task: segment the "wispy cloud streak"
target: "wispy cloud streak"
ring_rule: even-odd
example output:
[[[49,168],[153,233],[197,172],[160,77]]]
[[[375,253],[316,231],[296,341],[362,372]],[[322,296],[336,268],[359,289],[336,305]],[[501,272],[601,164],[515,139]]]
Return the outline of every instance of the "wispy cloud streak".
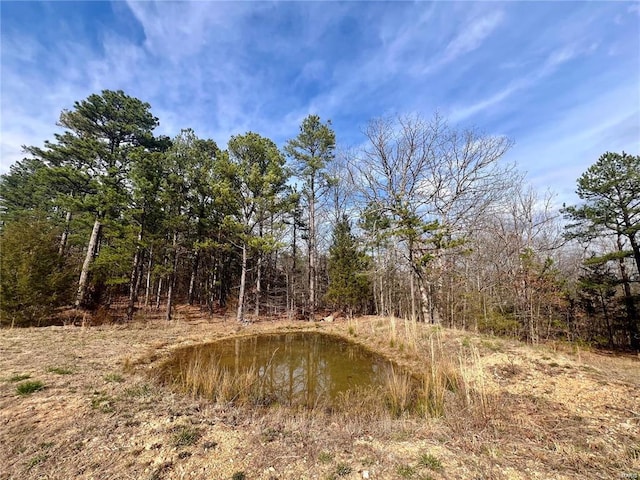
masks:
[[[638,150],[632,135],[639,131],[640,27],[635,6],[622,3],[531,3],[417,2],[413,3],[347,2],[133,2],[89,2],[76,4],[72,9],[65,3],[8,2],[2,7],[0,174],[21,157],[20,144],[40,144],[53,136],[60,111],[100,89],[121,89],[150,103],[161,124],[158,132],[174,136],[180,128],[193,127],[200,136],[214,138],[223,148],[231,135],[251,130],[270,137],[280,144],[297,133],[299,122],[310,112],[332,120],[342,147],[361,144],[361,130],[371,118],[398,113],[421,113],[428,117],[436,109],[461,125],[478,126],[489,133],[508,135],[516,141],[515,155],[523,170],[558,168],[554,152],[568,165],[562,172],[586,168],[598,148]],[[565,185],[574,181],[560,174],[554,182]],[[570,142],[578,142],[575,155],[570,153]],[[583,132],[600,139],[590,143]],[[544,159],[535,154],[544,150]]]

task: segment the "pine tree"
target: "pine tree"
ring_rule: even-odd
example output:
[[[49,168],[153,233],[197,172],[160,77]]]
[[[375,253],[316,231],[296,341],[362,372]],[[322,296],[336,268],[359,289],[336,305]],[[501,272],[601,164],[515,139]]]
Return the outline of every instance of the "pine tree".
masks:
[[[631,347],[636,350],[640,350],[640,317],[637,305],[637,297],[632,290],[631,274],[627,269],[626,258],[633,258],[636,271],[640,275],[640,241],[637,236],[640,229],[640,156],[635,156],[624,153],[620,154],[607,152],[603,155],[578,178],[576,192],[583,201],[583,205],[566,207],[564,211],[566,218],[572,222],[567,227],[567,237],[587,241],[597,238],[610,237],[617,248],[600,256],[600,262],[616,261],[619,267],[621,283],[624,291],[628,333]]]
[[[370,281],[366,274],[368,259],[359,249],[355,238],[351,232],[351,226],[347,217],[343,216],[336,224],[333,234],[333,242],[330,248],[328,261],[329,283],[326,299],[335,306],[347,310],[351,315],[355,311],[365,311],[370,305],[372,298]]]
[[[78,283],[78,290],[75,303],[77,307],[88,306],[87,293],[91,268],[97,254],[104,228],[110,221],[119,220],[122,213],[129,205],[128,174],[131,167],[131,154],[137,147],[147,147],[155,143],[151,132],[158,124],[158,120],[149,111],[150,105],[119,91],[104,90],[101,95],[93,94],[83,101],[75,102],[73,110],[66,110],[61,113],[59,124],[66,129],[64,133],[55,135],[55,142],[45,142],[44,148],[26,147],[27,151],[44,162],[61,178],[67,178],[68,186],[60,206],[90,214],[93,218],[93,226],[89,239],[85,258]]]
[[[275,239],[265,234],[264,224],[270,215],[279,213],[288,207],[289,202],[285,199],[286,183],[289,174],[284,165],[285,161],[281,153],[272,141],[252,132],[232,137],[229,142],[229,150],[231,182],[235,189],[238,208],[233,222],[239,237],[239,245],[242,257],[237,316],[237,321],[244,321],[245,303],[245,293],[250,249],[257,253],[256,278],[256,303],[258,306],[261,287],[261,266],[262,255],[273,248]],[[259,313],[259,305],[255,312]]]
[[[318,261],[317,242],[317,225],[316,212],[318,200],[328,191],[330,182],[326,172],[327,164],[334,159],[335,145],[335,134],[329,121],[323,125],[318,115],[310,115],[303,120],[300,128],[300,132],[296,138],[290,140],[285,147],[285,151],[293,161],[295,174],[302,182],[302,197],[305,201],[308,212],[308,258],[309,312],[310,320],[314,319],[317,298],[317,265]]]
[[[640,274],[640,241],[637,236],[640,231],[640,156],[629,155],[624,152],[621,154],[606,152],[578,178],[576,192],[584,203],[579,206],[569,206],[564,209],[565,216],[574,222],[567,227],[571,236],[584,239],[607,235],[615,236],[628,241],[628,256],[634,259],[638,274]]]

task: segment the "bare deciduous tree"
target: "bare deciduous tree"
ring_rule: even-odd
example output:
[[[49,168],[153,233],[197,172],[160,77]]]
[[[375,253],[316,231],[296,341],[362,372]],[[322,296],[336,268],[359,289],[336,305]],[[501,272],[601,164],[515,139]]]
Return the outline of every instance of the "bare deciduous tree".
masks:
[[[417,116],[373,120],[364,132],[369,143],[350,165],[351,177],[354,185],[358,186],[362,202],[369,210],[387,221],[388,226],[381,235],[394,237],[405,246],[405,258],[411,270],[411,316],[418,317],[417,306],[420,302],[422,319],[436,323],[440,316],[435,302],[437,285],[443,273],[444,253],[464,242],[470,224],[503,194],[512,172],[511,167],[502,165],[499,161],[511,144],[508,138],[487,136],[472,130],[460,130],[450,127],[437,113],[429,121]],[[419,303],[416,297],[416,283],[420,296]]]

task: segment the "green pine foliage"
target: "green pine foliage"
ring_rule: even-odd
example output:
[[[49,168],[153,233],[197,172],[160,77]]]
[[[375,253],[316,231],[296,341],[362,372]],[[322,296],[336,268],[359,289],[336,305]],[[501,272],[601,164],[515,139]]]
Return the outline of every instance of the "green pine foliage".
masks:
[[[640,275],[640,189],[640,156],[607,152],[603,155],[578,178],[576,192],[583,202],[581,205],[564,207],[563,213],[570,223],[566,226],[566,236],[587,244],[597,239],[610,238],[609,245],[616,245],[607,251],[600,251],[584,261],[587,267],[599,264],[617,265],[624,298],[629,345],[635,350],[640,350],[640,319],[637,290],[633,280],[635,275]],[[614,340],[613,328],[611,316],[612,306],[607,307],[606,302],[601,310],[603,319],[607,326],[608,341],[611,345]],[[593,285],[583,283],[581,290],[588,296],[593,296]],[[609,295],[599,291],[600,287],[595,290],[601,304]]]
[[[270,140],[252,132],[235,136],[229,140],[229,175],[228,180],[234,191],[236,204],[235,214],[230,219],[232,229],[238,233],[241,256],[241,271],[238,298],[237,321],[244,321],[249,250],[255,251],[256,269],[256,313],[259,314],[259,294],[261,287],[262,260],[264,256],[275,249],[277,243],[269,229],[268,220],[277,217],[286,211],[290,204],[286,185],[290,172],[285,166],[285,159],[275,144]]]
[[[553,337],[585,340],[602,346],[640,348],[640,156],[605,152],[576,182],[581,204],[564,208],[568,246],[561,243],[556,216],[528,196],[508,197],[522,186],[512,170],[498,163],[511,141],[453,128],[437,116],[424,122],[419,116],[372,121],[364,133],[367,145],[336,158],[336,135],[330,122],[312,114],[303,120],[298,134],[280,149],[273,141],[253,132],[231,137],[224,151],[211,139],[201,139],[189,128],[170,138],[153,134],[159,124],[149,105],[120,91],[106,90],[75,103],[61,114],[58,124],[63,130],[37,146],[25,146],[26,157],[0,176],[0,326],[47,324],[59,306],[109,310],[111,318],[133,318],[138,308],[164,309],[168,321],[174,305],[187,302],[212,314],[238,308],[237,320],[287,313],[291,318],[315,318],[316,309],[333,307],[349,314],[366,312],[415,318],[537,341]],[[352,233],[350,220],[343,216],[335,223],[330,250],[324,251],[326,222],[347,210],[362,212],[354,221],[365,235],[361,245]],[[570,265],[564,254],[578,243],[584,248],[582,273]],[[348,175],[337,174],[341,164]]]
[[[45,324],[56,308],[69,303],[73,292],[75,276],[63,258],[58,255],[59,230],[46,218],[35,215],[30,215],[6,225],[0,234],[1,255],[0,268],[0,325],[7,326],[36,325]]]
[[[328,266],[329,284],[325,299],[337,308],[341,308],[349,312],[362,312],[367,310],[371,302],[371,284],[366,272],[368,265],[368,258],[359,250],[357,242],[351,231],[351,226],[348,217],[344,216],[336,224],[333,235],[333,242],[329,252]]]

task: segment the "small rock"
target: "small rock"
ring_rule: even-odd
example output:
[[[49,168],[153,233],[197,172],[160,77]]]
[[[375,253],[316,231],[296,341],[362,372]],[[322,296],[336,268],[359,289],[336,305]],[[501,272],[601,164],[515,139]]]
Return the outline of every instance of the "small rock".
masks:
[[[369,472],[368,470],[364,470],[360,473],[362,473],[362,478],[365,479],[369,479],[370,477]]]

